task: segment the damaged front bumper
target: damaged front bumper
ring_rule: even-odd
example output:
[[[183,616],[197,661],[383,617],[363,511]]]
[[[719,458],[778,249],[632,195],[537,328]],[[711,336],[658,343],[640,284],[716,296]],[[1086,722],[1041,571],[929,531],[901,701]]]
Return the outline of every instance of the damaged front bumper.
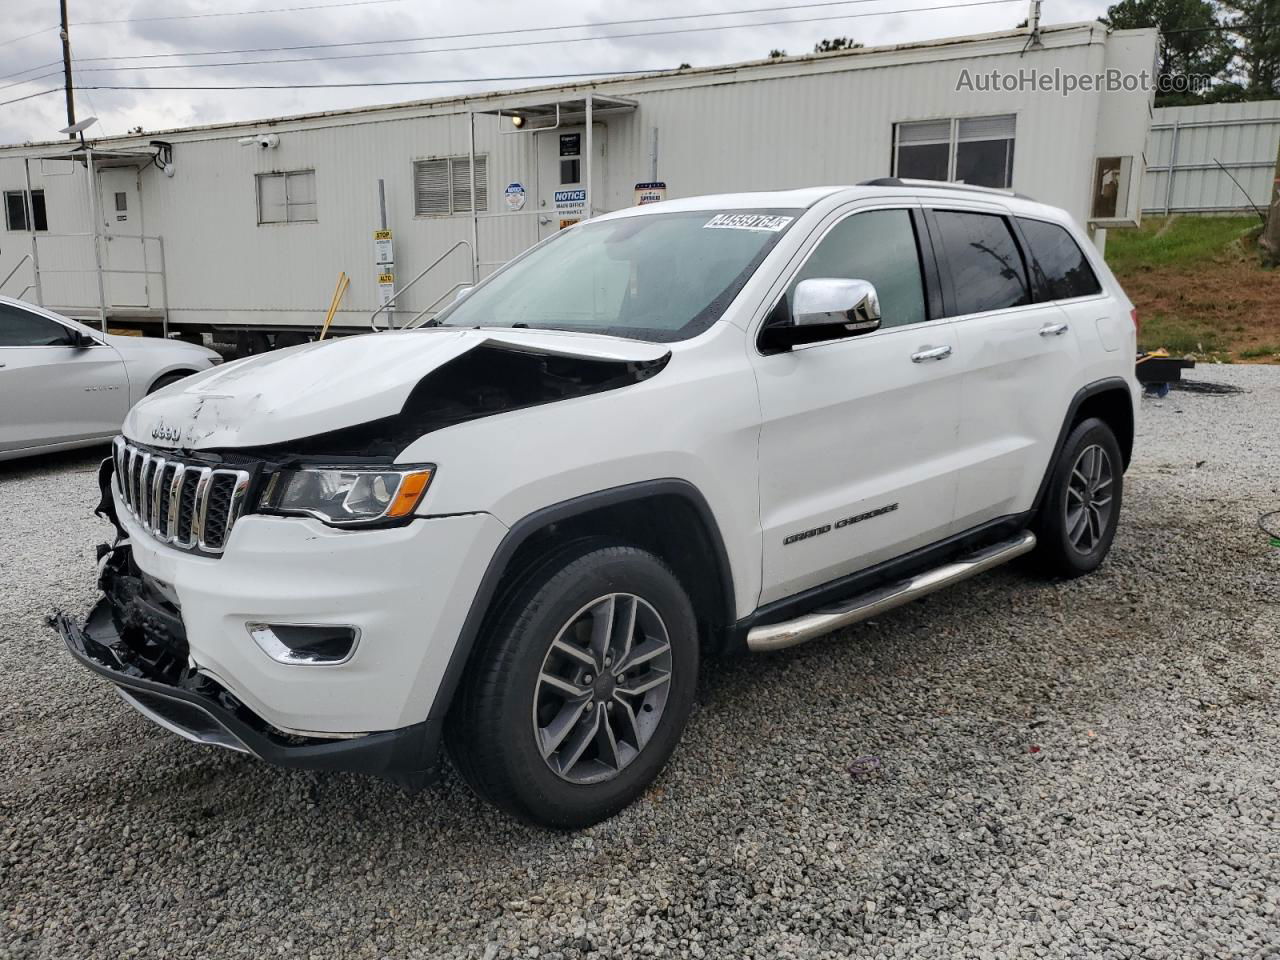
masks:
[[[112,550],[105,561],[101,582],[104,594],[82,625],[59,613],[52,621],[74,659],[114,684],[124,700],[153,722],[189,740],[247,753],[281,767],[355,772],[379,777],[416,789],[432,781],[437,774],[441,722],[430,719],[404,728],[338,739],[291,734],[273,727],[213,679],[188,667],[186,640],[180,614],[149,588],[132,561],[129,545]]]

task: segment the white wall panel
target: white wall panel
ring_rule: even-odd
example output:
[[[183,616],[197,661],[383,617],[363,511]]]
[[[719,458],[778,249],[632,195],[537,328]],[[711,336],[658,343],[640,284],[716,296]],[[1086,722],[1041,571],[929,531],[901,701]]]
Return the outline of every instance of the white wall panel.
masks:
[[[1147,95],[1045,92],[956,90],[961,71],[1097,72],[1116,60],[1128,63],[1154,54],[1154,34],[1126,32],[1123,46],[1109,51],[1106,29],[1094,24],[1045,31],[1043,48],[1022,52],[1025,36],[1009,34],[562,87],[172,132],[174,177],[149,167],[140,176],[146,232],[164,236],[171,318],[176,322],[320,325],[340,270],[352,281],[338,324],[363,327],[378,301],[371,236],[378,225],[377,180],[385,180],[388,226],[394,231],[398,281],[403,283],[458,241],[472,238],[470,215],[414,217],[413,160],[468,153],[468,109],[484,110],[572,99],[590,90],[635,102],[635,111],[601,115],[595,128],[605,141],[605,176],[596,209],[630,206],[635,182],[651,180],[652,130],[659,130],[658,178],[668,183],[669,197],[852,182],[891,174],[894,123],[914,120],[1010,114],[1017,116],[1013,189],[1086,217],[1095,145],[1121,131],[1146,133]],[[476,152],[488,156],[488,208],[477,224],[482,274],[534,243],[543,194],[538,185],[537,137],[556,134],[500,133],[498,117],[476,115]],[[255,174],[315,169],[317,222],[257,225]],[[397,304],[399,311],[418,311],[471,275],[470,253],[464,247]],[[52,225],[86,231],[83,168],[77,178],[45,179]],[[45,148],[0,149],[0,188],[20,186],[22,156]],[[508,212],[502,190],[512,180],[525,184],[528,199],[523,212]],[[0,278],[29,241],[20,234],[0,245]],[[240,137],[277,133],[278,147],[241,146]],[[146,149],[148,138],[111,142],[115,149]]]

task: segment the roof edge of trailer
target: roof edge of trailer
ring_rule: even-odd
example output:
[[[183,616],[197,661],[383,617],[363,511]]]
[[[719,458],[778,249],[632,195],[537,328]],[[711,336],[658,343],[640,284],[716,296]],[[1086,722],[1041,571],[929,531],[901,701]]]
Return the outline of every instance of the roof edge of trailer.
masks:
[[[146,145],[152,140],[185,135],[225,132],[229,135],[266,126],[341,118],[374,117],[390,112],[420,109],[437,109],[452,105],[482,113],[495,109],[497,102],[557,93],[576,94],[599,91],[602,96],[609,95],[603,89],[663,79],[696,79],[763,69],[794,76],[814,64],[919,51],[935,51],[950,47],[1008,41],[1027,42],[1030,32],[1026,27],[1011,30],[858,48],[847,50],[760,59],[701,67],[586,79],[581,81],[414,100],[262,118],[150,130],[140,134],[107,136],[91,141],[94,150]],[[1041,45],[1055,48],[1092,43],[1112,33],[1132,33],[1144,31],[1116,31],[1095,20],[1040,26]],[[67,140],[55,139],[0,145],[0,155],[69,145]],[[620,90],[617,96],[626,96],[630,91]],[[518,109],[518,102],[503,106]]]

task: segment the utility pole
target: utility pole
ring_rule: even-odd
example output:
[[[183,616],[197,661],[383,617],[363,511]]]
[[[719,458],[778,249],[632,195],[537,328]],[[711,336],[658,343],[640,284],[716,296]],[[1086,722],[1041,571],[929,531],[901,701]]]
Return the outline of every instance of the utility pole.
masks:
[[[75,115],[69,31],[67,0],[59,0],[61,17],[61,38],[62,44],[67,121],[69,127],[75,124]],[[70,133],[69,138],[75,141],[76,133]]]

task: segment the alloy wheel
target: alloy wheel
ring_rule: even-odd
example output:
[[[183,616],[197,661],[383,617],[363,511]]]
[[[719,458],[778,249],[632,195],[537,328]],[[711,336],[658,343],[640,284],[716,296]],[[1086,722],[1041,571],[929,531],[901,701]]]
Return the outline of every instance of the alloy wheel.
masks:
[[[558,777],[577,784],[599,783],[614,778],[641,753],[659,725],[670,691],[672,661],[670,639],[666,626],[656,610],[642,598],[628,593],[614,593],[592,600],[570,618],[553,639],[540,669],[533,704],[533,735],[542,758]]]
[[[1113,489],[1114,471],[1110,456],[1102,446],[1093,444],[1081,451],[1072,468],[1067,487],[1064,508],[1067,537],[1073,548],[1081,554],[1089,554],[1099,545],[1107,529],[1113,507]]]

